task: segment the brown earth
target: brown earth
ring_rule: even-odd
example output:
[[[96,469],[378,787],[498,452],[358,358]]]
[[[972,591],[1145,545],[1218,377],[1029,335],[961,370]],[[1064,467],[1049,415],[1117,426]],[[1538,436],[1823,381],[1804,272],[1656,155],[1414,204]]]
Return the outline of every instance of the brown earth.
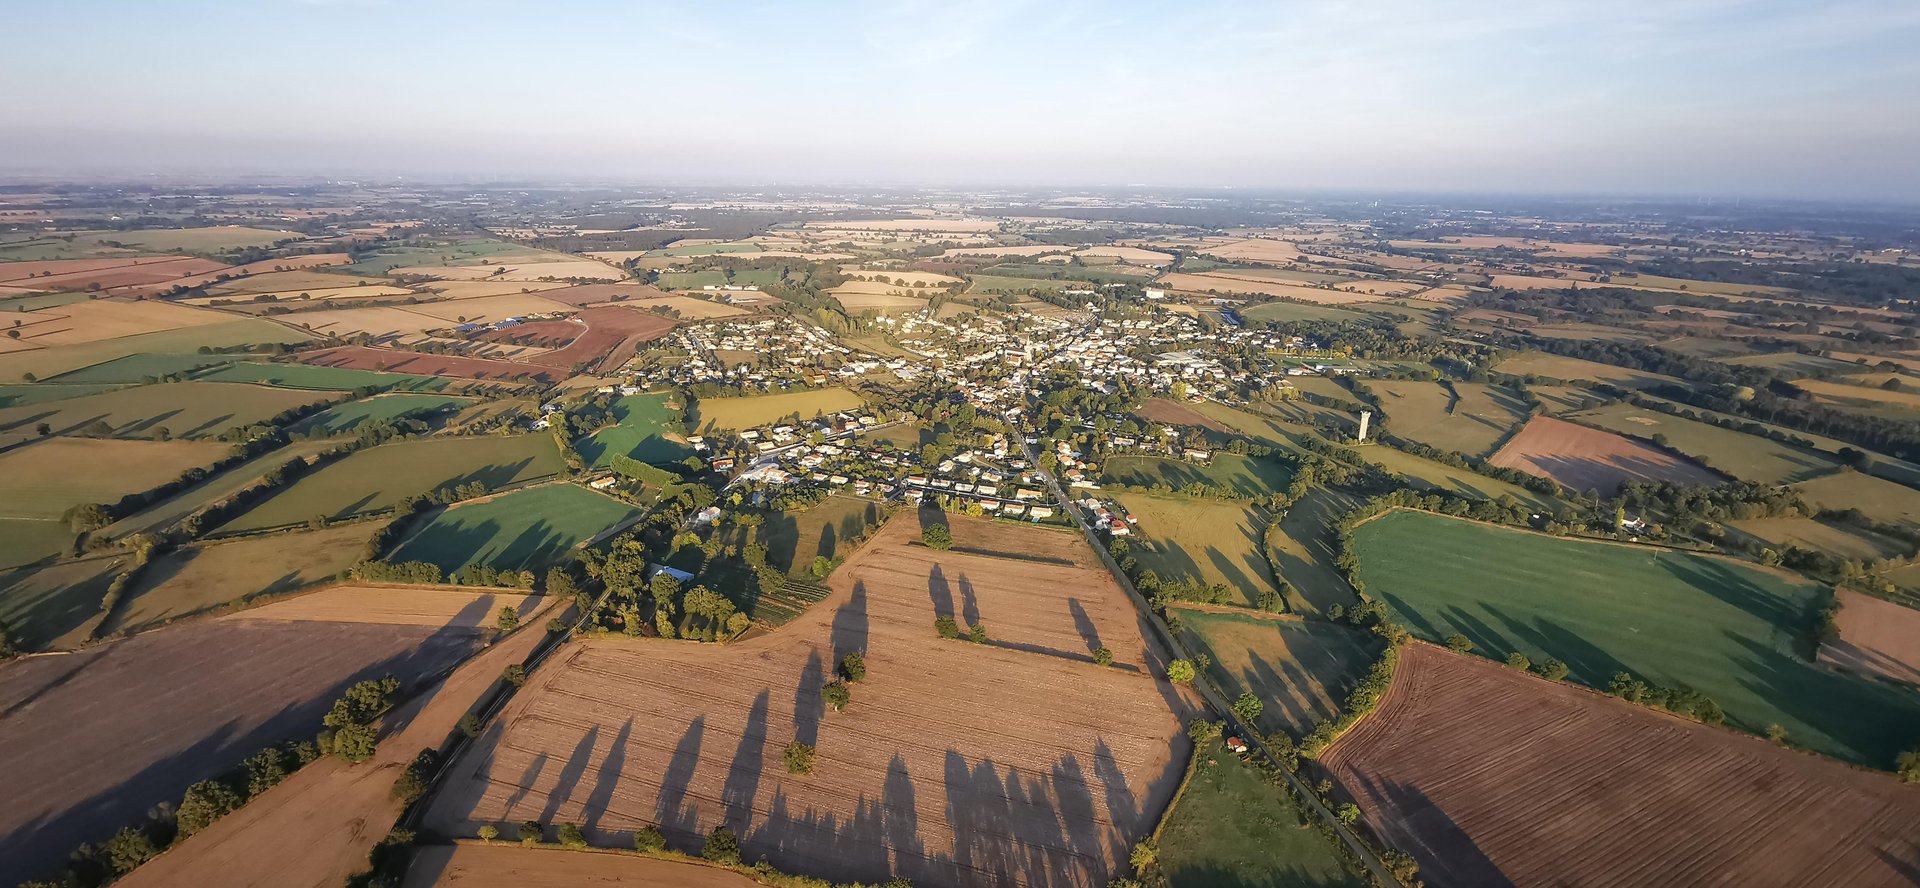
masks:
[[[394,780],[422,749],[440,746],[510,664],[522,662],[544,636],[543,624],[568,606],[554,599],[522,621],[520,629],[460,665],[445,680],[407,701],[382,720],[383,736],[373,760],[354,766],[329,757],[313,762],[237,811],[149,862],[116,884],[124,888],[191,886],[198,888],[338,888],[352,874],[366,869],[368,851],[389,832],[403,809],[390,793]],[[391,590],[401,595],[415,594],[414,590]]]
[[[1138,615],[1077,535],[970,519],[954,520],[955,551],[938,552],[917,544],[919,521],[896,518],[832,577],[832,596],[782,629],[725,646],[618,637],[573,641],[541,669],[468,758],[454,764],[425,825],[446,835],[471,835],[482,823],[577,822],[596,845],[628,848],[635,828],[655,823],[678,850],[697,850],[703,834],[723,822],[740,835],[745,858],[824,878],[878,881],[897,873],[922,886],[965,884],[1099,885],[1126,866],[1127,849],[1150,830],[1174,788],[1187,746],[1181,727],[1193,704],[1158,677],[1165,655],[1143,639]],[[868,671],[845,712],[826,712],[818,694],[842,653],[865,650]],[[985,624],[995,643],[982,646],[936,636],[936,613]],[[784,747],[794,739],[815,744],[819,755],[811,776],[790,776],[781,764]],[[1114,649],[1116,668],[1094,666],[1087,652],[1099,644]]]
[[[304,363],[322,366],[475,379],[511,379],[523,373],[546,383],[555,383],[562,377],[550,368],[505,361],[429,354],[361,346],[340,346],[301,353],[296,358]]]
[[[1152,398],[1145,402],[1135,413],[1144,420],[1171,425],[1199,426],[1218,433],[1227,434],[1232,432],[1226,426],[1196,411],[1187,405],[1161,398]]]
[[[1911,684],[1920,684],[1920,611],[1836,586],[1836,593],[1841,609],[1836,619],[1839,630],[1838,638],[1822,644],[1818,655],[1821,662],[1864,674],[1876,674]]]
[[[561,346],[571,342],[580,336],[586,329],[584,325],[565,320],[527,321],[505,328],[487,330],[474,336],[477,341],[523,343],[549,348]]]
[[[576,307],[619,300],[640,300],[663,297],[669,295],[653,285],[626,283],[591,284],[544,291],[540,294],[544,297]]]
[[[1597,490],[1610,495],[1628,480],[1654,480],[1698,484],[1718,484],[1723,479],[1707,468],[1631,438],[1547,416],[1535,416],[1488,460],[1492,465],[1514,469],[1551,479],[1575,491]]]
[[[176,802],[189,784],[222,773],[269,744],[312,736],[331,701],[356,680],[390,674],[412,683],[447,669],[470,651],[476,635],[471,630],[414,626],[248,620],[240,616],[190,622],[87,648],[72,654],[30,658],[0,666],[0,761],[8,762],[8,795],[16,801],[0,808],[0,885],[51,875],[80,842],[100,842],[159,802]]]
[[[583,309],[574,317],[587,324],[587,331],[563,348],[528,358],[526,362],[556,368],[571,368],[577,365],[587,365],[590,372],[595,367],[615,368],[633,354],[640,343],[665,336],[675,325],[676,321],[659,315],[619,306],[603,306]]]
[[[577,888],[585,885],[614,884],[644,888],[755,888],[760,884],[747,877],[713,865],[627,855],[499,845],[462,844],[426,847],[416,852],[401,888]]]
[[[1402,650],[1395,679],[1380,705],[1320,758],[1372,830],[1415,857],[1429,886],[1462,886],[1829,885],[1911,885],[1920,868],[1920,792],[1889,777],[1769,744],[1764,740],[1682,720],[1577,687],[1545,681],[1487,660],[1417,643]]]
[[[226,267],[221,263],[201,258],[169,256],[114,259],[57,260],[0,264],[0,279],[10,286],[42,290],[81,290],[96,285],[101,288],[158,283],[216,271]]]

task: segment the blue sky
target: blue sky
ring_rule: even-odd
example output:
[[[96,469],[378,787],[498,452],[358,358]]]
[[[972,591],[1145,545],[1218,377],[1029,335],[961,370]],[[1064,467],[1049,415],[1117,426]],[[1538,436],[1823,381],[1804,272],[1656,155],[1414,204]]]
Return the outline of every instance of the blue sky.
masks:
[[[0,119],[9,122],[0,171],[257,172],[619,178],[645,182],[1247,186],[1312,189],[1776,195],[1920,200],[1920,3],[1915,0],[1515,0],[1320,0],[1259,3],[977,2],[584,2],[513,0],[68,0],[11,2]]]

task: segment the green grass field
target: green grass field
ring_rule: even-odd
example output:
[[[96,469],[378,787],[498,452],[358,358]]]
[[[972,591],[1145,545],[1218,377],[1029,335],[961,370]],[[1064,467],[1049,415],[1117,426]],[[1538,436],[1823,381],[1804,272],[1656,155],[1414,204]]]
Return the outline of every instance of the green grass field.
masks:
[[[1365,500],[1360,496],[1323,487],[1315,487],[1290,506],[1269,537],[1268,553],[1282,580],[1296,589],[1289,603],[1294,613],[1325,615],[1333,605],[1348,609],[1358,602],[1355,593],[1335,565],[1338,541],[1332,526]]]
[[[1645,440],[1661,434],[1669,447],[1715,469],[1743,480],[1776,484],[1792,483],[1831,473],[1839,467],[1838,461],[1824,454],[1764,438],[1623,403],[1618,403],[1568,416],[1573,420]]]
[[[115,386],[108,384],[85,384],[31,383],[33,384],[0,385],[0,409],[38,404],[99,393],[112,390]]]
[[[56,519],[0,516],[0,569],[27,564],[70,551],[76,535],[62,522]]]
[[[1458,631],[1475,643],[1475,653],[1501,660],[1517,649],[1537,662],[1551,656],[1569,664],[1569,680],[1602,688],[1616,672],[1627,671],[1664,687],[1692,687],[1723,706],[1729,724],[1758,734],[1779,723],[1794,743],[1847,760],[1885,769],[1920,736],[1920,692],[1828,670],[1810,660],[1811,608],[1822,592],[1815,584],[1719,558],[1643,547],[1574,541],[1421,513],[1397,511],[1361,525],[1355,532],[1362,580],[1418,637],[1437,642]]]
[[[440,391],[449,388],[455,381],[439,377],[291,363],[239,362],[205,372],[195,377],[200,380],[260,383],[289,388],[344,391],[369,386],[405,391]]]
[[[350,433],[365,424],[379,420],[392,419],[409,412],[429,410],[448,417],[473,402],[469,399],[444,395],[421,393],[396,393],[371,397],[332,406],[297,423],[292,430],[297,433],[316,433],[335,435]]]
[[[107,587],[115,576],[129,565],[127,559],[115,556],[95,556],[83,559],[0,573],[0,621],[7,623],[12,641],[24,650],[67,649],[77,646],[86,639],[87,630],[101,616],[101,603]]]
[[[306,342],[312,338],[310,334],[261,319],[245,319],[33,350],[0,354],[0,380],[22,380],[25,373],[45,378],[132,355],[192,353],[202,346],[220,348]]]
[[[97,532],[101,538],[118,540],[135,533],[155,533],[170,527],[204,506],[254,484],[268,472],[298,458],[309,458],[339,445],[337,441],[315,440],[294,442],[228,469],[215,477],[121,519]]]
[[[830,496],[808,509],[770,514],[761,526],[753,530],[751,539],[768,547],[768,564],[785,571],[804,574],[809,570],[816,555],[832,559],[850,553],[848,541],[865,533],[884,518],[878,503],[869,500],[839,496]]]
[[[63,374],[49,381],[60,383],[106,383],[133,384],[176,373],[187,373],[194,370],[243,360],[245,356],[237,355],[163,354],[136,354],[108,361]]]
[[[1282,322],[1303,321],[1367,321],[1366,314],[1316,304],[1273,301],[1245,307],[1238,312],[1247,323],[1262,324],[1272,321]]]
[[[245,531],[306,522],[315,516],[339,519],[389,508],[403,498],[478,480],[494,488],[555,476],[565,468],[551,435],[530,435],[433,438],[397,442],[362,450],[312,473],[219,528],[224,532]]]
[[[1082,289],[1086,288],[1086,282],[1071,280],[1052,280],[1009,276],[1005,275],[976,273],[968,275],[970,283],[967,293],[1022,293],[1032,290],[1051,292],[1069,288]]]
[[[696,402],[688,426],[694,429],[714,429],[745,430],[774,424],[783,419],[810,419],[819,414],[860,409],[865,404],[857,395],[841,386],[822,389],[728,398],[708,398]]]
[[[264,421],[284,411],[328,399],[326,394],[251,385],[192,381],[125,388],[53,402],[0,409],[0,433],[19,433],[47,423],[54,435],[80,432],[104,421],[117,437],[155,437],[164,429],[174,438],[212,437],[230,429]]]
[[[515,257],[524,257],[538,252],[509,242],[482,238],[459,238],[436,244],[387,247],[356,263],[326,269],[343,277],[362,276],[383,276],[398,267],[476,265],[491,261],[510,262]]]
[[[685,246],[672,246],[647,252],[649,257],[689,257],[725,254],[747,254],[763,252],[758,245],[750,243],[716,243],[712,244],[696,244]]]
[[[58,519],[72,506],[84,503],[115,503],[125,495],[140,492],[173,480],[187,469],[209,465],[228,453],[230,446],[212,442],[176,440],[169,442],[55,437],[0,452],[0,518]]]
[[[568,550],[639,514],[638,510],[620,501],[571,484],[552,484],[506,494],[489,500],[447,509],[434,517],[387,558],[394,562],[423,561],[438,564],[448,574],[468,565],[508,569],[530,569],[538,573],[559,560]]]
[[[1166,815],[1159,841],[1158,867],[1170,888],[1361,888],[1369,883],[1362,873],[1356,872],[1332,837],[1305,822],[1308,815],[1273,777],[1264,774],[1216,741],[1194,752],[1200,758],[1189,783]]]
[[[1145,487],[1161,483],[1176,491],[1190,484],[1199,483],[1221,488],[1249,498],[1264,498],[1285,489],[1292,479],[1292,472],[1287,466],[1269,459],[1251,458],[1220,451],[1208,465],[1179,459],[1145,456],[1117,456],[1108,459],[1104,467],[1105,478],[1113,482]]]
[[[722,286],[728,283],[725,273],[717,268],[697,271],[685,272],[664,272],[659,275],[657,283],[660,288],[666,290],[700,289],[705,286]]]
[[[1123,493],[1114,496],[1139,522],[1131,539],[1131,554],[1165,581],[1195,581],[1205,584],[1225,583],[1237,593],[1238,599],[1227,602],[1252,606],[1258,603],[1260,590],[1275,587],[1274,577],[1262,552],[1266,510],[1239,501]]]
[[[681,461],[694,452],[687,444],[666,437],[681,434],[679,409],[678,398],[667,393],[621,396],[612,402],[611,413],[617,424],[600,430],[576,444],[576,450],[593,468],[605,468],[611,464],[614,456],[626,456],[652,465]]]
[[[1339,624],[1322,621],[1272,619],[1254,614],[1229,614],[1182,608],[1177,612],[1191,648],[1212,658],[1212,675],[1230,700],[1249,690],[1265,703],[1257,726],[1263,733],[1284,729],[1299,737],[1311,732],[1317,722],[1336,718],[1347,696],[1367,671],[1381,646],[1374,637]]]

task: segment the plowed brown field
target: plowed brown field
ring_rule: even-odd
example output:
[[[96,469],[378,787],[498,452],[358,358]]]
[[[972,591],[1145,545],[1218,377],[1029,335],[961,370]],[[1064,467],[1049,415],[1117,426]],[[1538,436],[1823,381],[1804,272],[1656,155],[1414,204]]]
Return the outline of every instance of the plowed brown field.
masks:
[[[1865,674],[1877,674],[1908,683],[1920,684],[1920,611],[1838,587],[1835,592],[1842,607],[1837,619],[1839,638],[1822,644],[1818,658],[1823,662]]]
[[[520,374],[528,374],[542,382],[555,383],[561,377],[551,368],[506,361],[448,356],[360,346],[340,346],[301,353],[298,358],[301,362],[323,366],[476,379],[511,379]]]
[[[1430,886],[1592,886],[1715,885],[1872,886],[1911,885],[1920,869],[1920,791],[1893,779],[1719,729],[1698,725],[1576,687],[1548,682],[1477,657],[1416,643],[1403,649],[1395,679],[1380,705],[1321,757],[1374,831],[1417,858]]]
[[[563,348],[528,358],[526,362],[557,368],[568,368],[586,364],[590,370],[595,367],[616,367],[633,354],[638,344],[663,336],[675,326],[675,320],[658,315],[618,306],[604,306],[583,309],[574,317],[587,324],[587,330]]]
[[[1691,484],[1717,484],[1722,480],[1715,472],[1650,445],[1620,435],[1545,416],[1535,416],[1488,460],[1491,464],[1548,478],[1576,491],[1597,490],[1609,496],[1628,480],[1672,481]]]
[[[417,851],[408,869],[402,888],[566,888],[607,883],[640,888],[756,888],[760,883],[728,870],[703,864],[641,857],[502,845],[463,844],[455,846],[433,846]]]
[[[697,851],[702,834],[723,822],[740,835],[745,858],[827,878],[877,881],[898,873],[920,885],[997,884],[1096,886],[1126,866],[1127,850],[1151,828],[1177,782],[1191,702],[1158,677],[1164,654],[1144,641],[1137,614],[1076,535],[975,520],[955,520],[955,551],[937,552],[916,544],[920,523],[902,516],[833,575],[833,596],[776,632],[726,646],[620,638],[573,641],[540,670],[467,759],[455,763],[427,819],[428,829],[468,836],[482,823],[577,822],[597,845],[627,846],[636,827],[657,823],[675,848]],[[843,712],[825,712],[818,693],[840,654],[864,649],[868,672]],[[985,646],[938,638],[932,622],[943,611],[986,626],[995,642]],[[819,756],[809,777],[786,774],[781,750],[794,739],[816,744]],[[1096,667],[1086,653],[1097,643],[1115,651],[1116,667]]]

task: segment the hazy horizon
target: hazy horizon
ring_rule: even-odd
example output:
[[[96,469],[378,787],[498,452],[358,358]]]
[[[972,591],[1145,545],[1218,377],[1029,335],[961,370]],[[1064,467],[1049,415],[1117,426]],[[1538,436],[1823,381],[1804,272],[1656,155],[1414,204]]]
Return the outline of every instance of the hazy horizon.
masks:
[[[340,0],[192,0],[163,6],[85,2],[28,5],[11,15],[16,40],[0,68],[19,87],[0,98],[0,113],[15,123],[0,174],[44,177],[165,174],[625,181],[671,184],[1231,188],[1402,193],[1729,196],[1905,202],[1920,200],[1919,4],[1862,0],[1815,7],[1751,0],[1604,3],[1382,2],[1360,10],[1332,2],[1183,4],[1173,12],[1130,3],[856,3],[825,10],[779,4],[567,3]]]

